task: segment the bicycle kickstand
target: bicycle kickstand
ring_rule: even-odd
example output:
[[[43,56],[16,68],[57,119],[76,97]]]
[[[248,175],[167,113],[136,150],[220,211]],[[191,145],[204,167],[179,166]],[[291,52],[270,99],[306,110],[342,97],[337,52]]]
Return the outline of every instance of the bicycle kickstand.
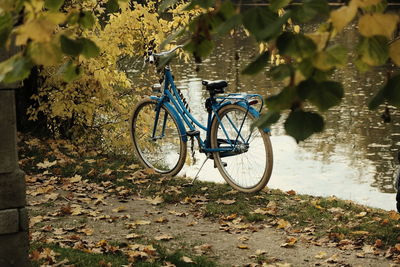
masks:
[[[209,156],[206,157],[206,158],[199,169],[195,176],[190,184],[193,185],[193,184],[198,177],[200,172],[208,159],[209,159]]]

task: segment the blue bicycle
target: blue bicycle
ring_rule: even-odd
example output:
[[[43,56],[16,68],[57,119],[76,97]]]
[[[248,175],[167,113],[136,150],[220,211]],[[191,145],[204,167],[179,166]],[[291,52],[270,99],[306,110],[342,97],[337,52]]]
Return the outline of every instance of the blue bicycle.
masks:
[[[136,106],[131,116],[130,127],[135,154],[144,166],[152,169],[161,174],[174,176],[180,171],[185,163],[187,155],[187,143],[189,138],[197,140],[200,152],[206,154],[206,159],[214,159],[214,165],[219,171],[223,177],[234,189],[244,192],[256,192],[264,188],[268,182],[272,172],[273,162],[273,153],[269,136],[270,130],[266,129],[253,128],[252,124],[259,116],[263,103],[262,96],[255,94],[223,93],[228,85],[226,81],[201,81],[210,94],[205,103],[208,116],[206,127],[194,118],[180,90],[176,88],[169,64],[162,68],[162,78],[160,79],[159,94],[142,100]],[[149,63],[155,63],[161,58],[172,55],[174,51],[183,46],[178,46],[169,51],[158,53],[148,52],[148,59]]]

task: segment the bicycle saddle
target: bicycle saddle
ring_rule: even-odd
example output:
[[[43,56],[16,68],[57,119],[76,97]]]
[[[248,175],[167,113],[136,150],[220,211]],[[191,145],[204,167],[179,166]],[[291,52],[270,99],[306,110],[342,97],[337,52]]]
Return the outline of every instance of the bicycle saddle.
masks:
[[[206,89],[210,91],[215,90],[222,89],[228,86],[228,84],[227,82],[223,80],[213,81],[203,80],[202,83],[205,87],[206,85]]]

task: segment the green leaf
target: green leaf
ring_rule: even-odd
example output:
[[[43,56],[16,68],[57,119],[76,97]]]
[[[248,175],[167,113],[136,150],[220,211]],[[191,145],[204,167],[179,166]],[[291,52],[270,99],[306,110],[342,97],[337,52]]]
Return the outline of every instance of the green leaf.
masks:
[[[267,113],[263,114],[255,121],[251,127],[253,128],[255,127],[263,129],[268,128],[270,128],[271,125],[275,123],[279,120],[281,116],[280,112],[276,111],[268,111]]]
[[[340,45],[334,45],[323,51],[318,52],[313,59],[313,65],[317,68],[325,71],[331,69],[335,67],[340,67],[344,66],[347,62],[347,49],[344,47]]]
[[[270,3],[270,9],[273,11],[277,11],[278,9],[286,7],[292,0],[271,0]]]
[[[45,2],[44,7],[52,11],[58,11],[64,3],[64,0],[45,0]]]
[[[109,13],[114,13],[119,11],[119,7],[118,0],[109,0],[106,5],[106,12]]]
[[[61,35],[60,40],[61,44],[61,48],[62,52],[68,55],[75,56],[77,56],[82,52],[83,48],[83,43],[79,40],[70,39],[64,35]]]
[[[287,21],[290,16],[290,11],[285,13],[281,18],[275,13],[271,11],[268,7],[256,7],[248,10],[243,14],[243,23],[246,28],[253,34],[258,41],[266,41],[270,40],[280,34],[282,27]]]
[[[259,55],[256,60],[252,62],[248,65],[245,68],[242,72],[242,74],[253,75],[261,71],[269,62],[269,53],[266,51]]]
[[[63,76],[64,81],[69,82],[71,82],[75,80],[79,77],[80,73],[80,68],[74,64],[70,61],[61,66],[60,71]]]
[[[82,43],[83,47],[82,52],[81,52],[86,58],[90,58],[98,56],[100,52],[100,50],[96,44],[91,40],[86,38],[81,38],[78,40]]]
[[[21,81],[28,77],[30,73],[30,71],[33,65],[30,59],[19,54],[18,54],[14,56],[5,61],[0,63],[0,82],[7,83],[12,83],[16,82]]]
[[[84,11],[79,14],[79,24],[83,27],[87,29],[91,29],[94,26],[95,22],[95,17],[92,12],[88,11]]]
[[[315,43],[309,38],[302,34],[296,34],[288,32],[285,32],[279,36],[277,40],[277,46],[281,54],[290,56],[299,59],[306,58],[312,55],[316,52],[317,47]]]
[[[176,4],[179,0],[163,0],[160,4],[158,8],[158,12],[161,13],[163,12],[170,7]]]
[[[292,111],[289,115],[284,124],[285,129],[287,134],[295,138],[297,142],[302,141],[306,139],[312,135],[312,134],[317,133],[322,131],[324,127],[324,120],[319,114],[311,112],[306,112],[301,110],[299,111]]]
[[[305,0],[302,5],[293,7],[293,12],[292,17],[296,23],[304,23],[309,21],[317,17],[319,18],[327,16],[329,13],[329,7],[327,1],[323,0]]]
[[[281,64],[281,65],[273,67],[271,70],[271,75],[274,80],[280,81],[286,78],[291,76],[294,72],[294,70],[292,66],[288,64]]]
[[[13,22],[12,18],[11,13],[6,13],[0,16],[0,49],[4,47],[12,30],[13,26]]]
[[[281,92],[276,95],[266,98],[265,103],[267,108],[273,111],[277,111],[286,109],[290,108],[294,100],[298,97],[297,92],[295,87],[294,87],[289,86],[284,88]]]
[[[303,99],[307,99],[313,104],[321,111],[325,111],[334,106],[339,104],[344,95],[344,91],[343,87],[340,83],[331,81],[317,82],[312,79],[310,79],[300,83],[298,86],[298,93]]]
[[[242,17],[240,14],[236,14],[228,19],[224,22],[217,26],[214,31],[218,34],[221,35],[227,34],[230,30],[234,29],[234,28],[242,23]]]
[[[388,60],[389,56],[389,44],[388,46],[389,40],[384,36],[375,36],[368,38],[362,38],[362,39],[358,47],[358,51],[361,56],[361,60],[366,63],[372,66],[378,66],[384,64]]]
[[[194,56],[196,61],[201,61],[201,58],[205,57],[211,52],[214,47],[214,43],[210,40],[203,38],[199,41],[201,42],[196,42],[193,40],[189,43],[184,46],[184,49],[188,51],[193,53]]]

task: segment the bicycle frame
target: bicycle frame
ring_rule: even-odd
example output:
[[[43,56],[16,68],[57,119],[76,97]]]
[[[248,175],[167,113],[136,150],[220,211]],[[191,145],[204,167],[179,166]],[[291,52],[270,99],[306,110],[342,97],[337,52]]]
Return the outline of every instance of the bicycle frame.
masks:
[[[229,156],[238,154],[240,152],[233,152],[238,143],[244,144],[248,143],[251,135],[246,140],[241,134],[242,127],[249,112],[255,117],[259,117],[259,113],[263,105],[263,100],[261,96],[257,94],[226,94],[218,96],[211,96],[206,100],[212,102],[210,103],[211,111],[208,111],[207,126],[202,125],[190,112],[185,106],[179,94],[174,82],[169,66],[164,67],[164,84],[161,96],[152,96],[150,97],[158,102],[152,137],[154,139],[160,138],[155,136],[159,121],[159,111],[162,105],[163,106],[171,111],[171,113],[176,119],[183,141],[187,142],[187,134],[186,127],[188,127],[190,132],[197,130],[194,124],[200,129],[206,132],[206,137],[203,141],[199,134],[195,136],[199,143],[200,151],[204,153],[223,152],[221,156]],[[218,110],[227,104],[235,104],[244,107],[246,110],[246,114],[239,129],[231,123],[238,135],[233,140],[229,137],[218,115]],[[229,147],[211,148],[210,146],[211,124],[215,117],[218,120],[226,137],[224,143],[231,145]],[[258,111],[251,106],[252,105],[251,100],[255,99],[259,99],[261,101],[261,105]],[[162,122],[162,132],[161,137],[164,135],[167,117],[167,113],[166,112]],[[265,132],[269,132],[269,129],[264,129]]]

